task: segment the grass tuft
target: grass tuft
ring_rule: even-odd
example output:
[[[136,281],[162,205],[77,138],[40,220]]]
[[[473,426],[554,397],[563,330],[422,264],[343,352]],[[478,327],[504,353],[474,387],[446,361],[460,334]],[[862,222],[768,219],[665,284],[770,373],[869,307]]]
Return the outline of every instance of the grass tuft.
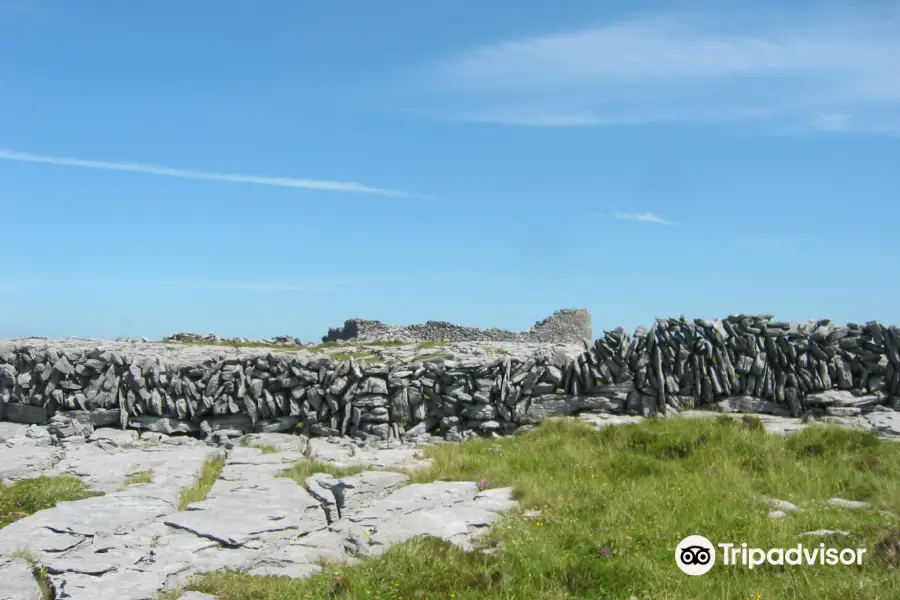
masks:
[[[358,351],[360,352],[340,353],[336,353],[327,355],[333,360],[337,362],[341,362],[346,361],[352,358],[358,362],[362,362],[372,360],[378,361],[378,356],[375,355],[368,351]]]
[[[180,493],[179,506],[179,511],[185,511],[190,504],[204,500],[220,474],[225,464],[225,457],[216,457],[204,463],[199,479],[194,486],[187,488],[183,488]]]
[[[153,474],[152,470],[147,470],[143,471],[137,472],[129,476],[126,480],[126,485],[145,484],[152,483],[153,479]]]
[[[56,594],[49,577],[49,574],[46,568],[40,566],[34,553],[30,549],[25,549],[14,552],[13,557],[24,560],[28,565],[37,584],[40,591],[42,600],[55,600]]]
[[[180,341],[169,338],[164,338],[157,343],[187,346],[201,346],[205,347],[209,346],[235,348],[260,348],[271,349],[277,351],[298,351],[308,348],[294,344],[279,344],[263,342],[239,342],[228,340],[206,341]]]
[[[341,467],[337,466],[332,463],[311,459],[303,459],[298,461],[292,466],[281,472],[279,476],[286,477],[292,479],[302,486],[304,485],[307,478],[317,473],[326,473],[338,478],[355,475],[365,471],[379,470],[371,467],[360,466],[346,467]]]
[[[428,340],[424,341],[417,345],[416,349],[427,349],[444,347],[449,343],[442,340]]]
[[[51,477],[44,476],[31,479],[16,481],[10,486],[0,486],[0,528],[20,519],[40,511],[54,507],[60,501],[73,501],[103,495],[103,493],[91,490],[80,478],[64,475]]]
[[[271,445],[265,444],[250,444],[246,438],[242,438],[239,443],[240,447],[255,448],[260,450],[262,454],[273,454],[278,452],[278,449]]]

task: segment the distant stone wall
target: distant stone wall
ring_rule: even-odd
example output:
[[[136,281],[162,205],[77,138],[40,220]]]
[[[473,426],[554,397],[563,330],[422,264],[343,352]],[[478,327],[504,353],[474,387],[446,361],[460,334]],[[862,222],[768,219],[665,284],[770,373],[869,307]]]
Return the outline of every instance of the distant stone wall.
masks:
[[[732,410],[801,416],[808,411],[826,407],[844,414],[856,414],[892,404],[896,409],[900,392],[900,330],[874,323],[836,327],[826,320],[795,328],[766,316],[735,316],[717,321],[661,319],[648,331],[640,329],[632,335],[620,329],[606,333],[574,358],[542,351],[526,361],[502,355],[491,361],[455,362],[441,359],[393,365],[359,365],[351,359],[338,363],[323,355],[266,352],[205,358],[191,364],[168,364],[160,356],[136,358],[111,350],[63,351],[52,345],[0,345],[0,409],[9,421],[44,423],[54,414],[60,428],[67,415],[91,426],[116,425],[169,433],[202,433],[209,436],[231,436],[244,432],[288,430],[299,424],[311,435],[344,435],[383,439],[436,431],[450,439],[462,439],[469,431],[509,433],[551,415],[590,410],[646,415],[692,408],[720,406]]]
[[[563,309],[543,320],[535,323],[533,329],[520,333],[495,328],[481,329],[462,326],[443,321],[429,321],[424,324],[401,326],[391,326],[376,320],[350,319],[345,322],[343,327],[329,329],[328,334],[322,337],[322,342],[355,341],[402,341],[406,342],[427,341],[448,341],[453,342],[476,341],[506,342],[527,341],[570,343],[580,343],[593,337],[591,314],[585,309]]]

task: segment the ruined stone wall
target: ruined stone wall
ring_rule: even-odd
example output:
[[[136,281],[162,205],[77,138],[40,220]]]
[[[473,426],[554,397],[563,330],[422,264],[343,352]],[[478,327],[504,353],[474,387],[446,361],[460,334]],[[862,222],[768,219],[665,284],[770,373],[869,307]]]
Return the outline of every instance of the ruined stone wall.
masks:
[[[591,314],[585,309],[563,309],[536,323],[532,329],[519,333],[495,328],[483,329],[462,326],[443,321],[429,321],[424,324],[397,326],[388,325],[376,320],[350,319],[345,322],[343,327],[329,329],[328,333],[322,338],[322,342],[353,341],[402,341],[406,342],[437,341],[463,342],[465,341],[492,342],[537,341],[544,342],[579,343],[583,340],[590,340],[593,336]]]
[[[433,431],[456,440],[466,431],[508,433],[550,415],[589,409],[644,415],[719,405],[735,410],[801,415],[817,407],[829,407],[843,414],[869,411],[886,404],[896,405],[900,390],[900,329],[874,323],[836,327],[826,320],[795,328],[766,316],[737,316],[718,321],[661,319],[648,331],[640,329],[632,335],[620,329],[605,333],[574,359],[542,352],[525,361],[504,355],[490,361],[455,362],[443,359],[386,366],[333,361],[325,355],[263,352],[205,357],[190,364],[171,364],[160,356],[133,356],[100,348],[76,351],[51,345],[0,344],[0,409],[7,420],[42,423],[55,413],[65,413],[93,426],[112,424],[156,431],[226,435],[243,432],[287,430],[301,423],[308,434],[388,438]]]

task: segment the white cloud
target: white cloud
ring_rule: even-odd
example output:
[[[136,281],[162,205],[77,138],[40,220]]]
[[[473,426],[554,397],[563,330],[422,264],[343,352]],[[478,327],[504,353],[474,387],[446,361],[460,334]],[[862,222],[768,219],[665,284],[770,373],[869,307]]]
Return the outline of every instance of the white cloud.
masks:
[[[426,79],[426,89],[457,119],[541,126],[567,126],[640,123],[654,121],[725,121],[779,119],[832,129],[881,129],[881,121],[897,123],[900,111],[900,20],[894,15],[867,15],[861,10],[855,15],[824,16],[787,23],[747,19],[727,21],[682,17],[645,17],[583,30],[503,42],[477,48],[433,67]]]
[[[123,171],[198,180],[205,180],[318,190],[346,192],[406,198],[428,199],[427,196],[396,190],[372,187],[352,182],[257,176],[196,171],[144,164],[109,162],[32,154],[4,149],[0,149],[0,159],[5,160],[79,167],[106,170]]]
[[[677,223],[673,222],[651,212],[635,213],[624,213],[616,211],[612,216],[616,219],[666,225],[673,226],[677,226]]]

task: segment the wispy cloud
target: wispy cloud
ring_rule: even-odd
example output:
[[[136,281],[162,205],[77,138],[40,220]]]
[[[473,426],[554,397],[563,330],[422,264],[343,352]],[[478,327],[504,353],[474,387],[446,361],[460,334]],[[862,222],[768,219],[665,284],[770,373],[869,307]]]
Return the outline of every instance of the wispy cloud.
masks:
[[[762,18],[709,19],[686,16],[643,17],[588,29],[497,43],[481,47],[436,65],[429,71],[424,86],[440,107],[436,110],[460,119],[537,126],[579,126],[674,121],[740,121],[772,119],[830,131],[895,129],[900,122],[900,42],[898,14],[874,14],[861,10],[853,15],[822,15],[790,21]]]
[[[656,224],[672,226],[677,226],[678,224],[672,221],[666,219],[652,212],[634,213],[625,213],[617,211],[611,215],[614,219]]]
[[[346,192],[403,198],[429,199],[429,196],[391,189],[373,187],[351,182],[277,177],[255,176],[187,170],[147,164],[110,162],[33,154],[5,149],[0,149],[0,159],[4,160],[78,167],[96,169],[131,172],[198,180],[206,180],[327,191]]]

